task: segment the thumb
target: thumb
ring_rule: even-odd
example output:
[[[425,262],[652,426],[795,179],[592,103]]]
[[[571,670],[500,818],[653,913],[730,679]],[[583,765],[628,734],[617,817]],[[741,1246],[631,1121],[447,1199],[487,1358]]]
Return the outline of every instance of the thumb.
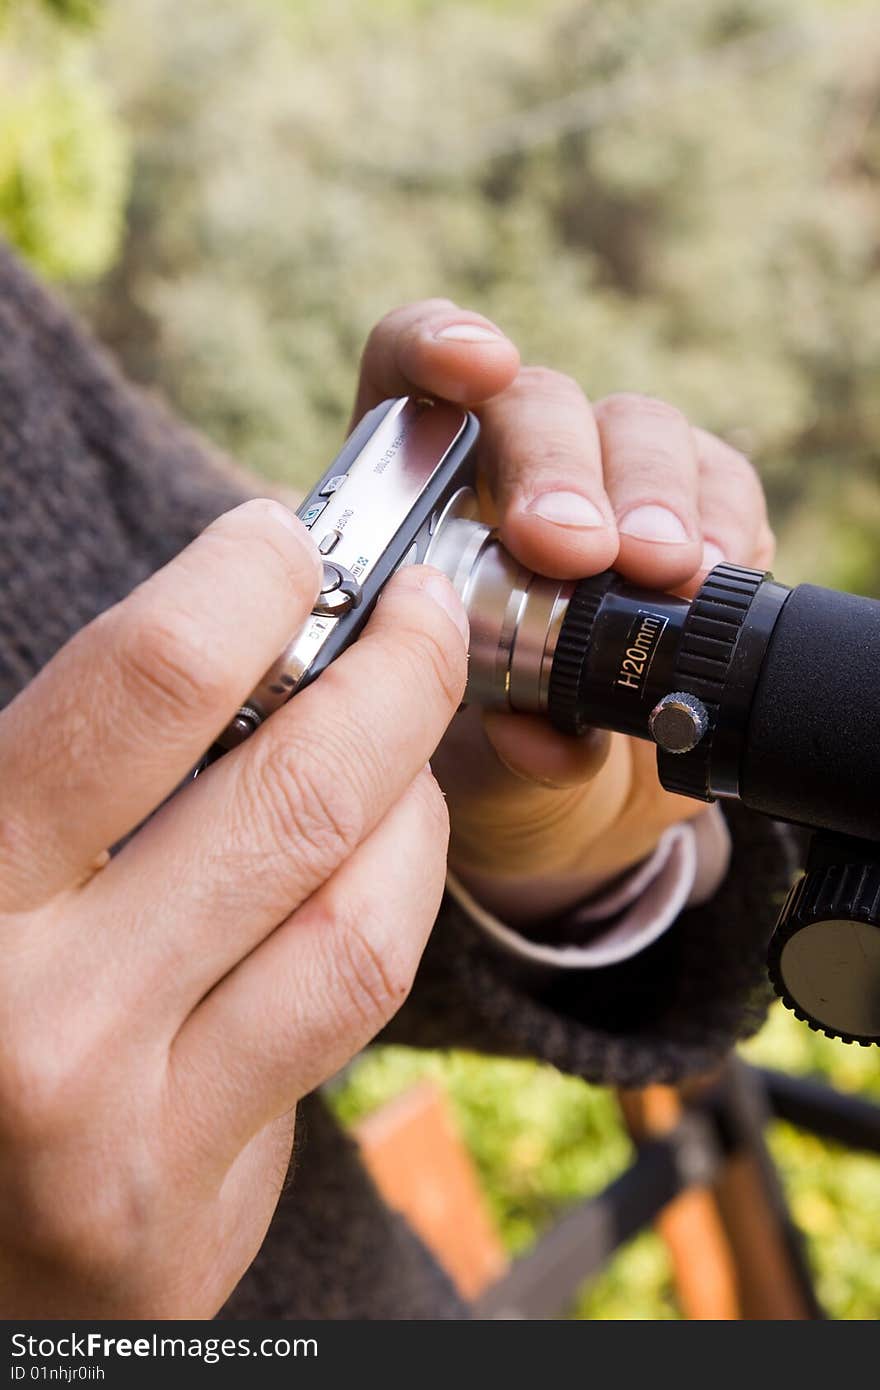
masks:
[[[467,405],[477,404],[503,391],[515,377],[520,364],[517,349],[504,333],[482,315],[460,308],[447,299],[431,299],[407,305],[388,313],[371,331],[363,353],[352,423],[356,423],[366,411],[388,397],[419,391]]]
[[[610,734],[607,730],[593,729],[579,739],[560,734],[543,716],[509,714],[489,711],[482,715],[483,731],[488,742],[504,769],[520,781],[532,782],[546,788],[561,789],[583,784],[595,777],[605,763],[610,747]]]

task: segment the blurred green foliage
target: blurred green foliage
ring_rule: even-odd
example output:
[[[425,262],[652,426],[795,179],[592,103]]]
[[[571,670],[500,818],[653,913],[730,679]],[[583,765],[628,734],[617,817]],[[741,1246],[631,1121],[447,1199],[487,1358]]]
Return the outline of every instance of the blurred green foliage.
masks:
[[[128,138],[112,112],[110,94],[94,73],[94,54],[87,38],[98,8],[86,0],[43,0],[43,5],[17,5],[8,0],[0,15],[0,229],[49,277],[91,278],[106,270],[120,250],[129,184]]]
[[[368,0],[0,0],[0,228],[43,274],[61,281],[136,377],[165,391],[180,410],[248,465],[288,482],[306,484],[336,449],[345,428],[361,345],[373,321],[399,301],[444,294],[489,313],[517,339],[527,360],[548,362],[577,377],[592,396],[627,388],[663,395],[752,454],[761,468],[784,543],[778,572],[880,593],[880,251],[880,33],[874,3],[854,0]],[[628,1148],[609,1096],[537,1066],[379,1049],[358,1063],[334,1101],[349,1119],[427,1071],[448,1086],[509,1249],[521,1250],[567,1201],[596,1190],[627,1162]],[[878,1165],[777,1127],[772,1143],[817,1264],[821,1294],[838,1317],[874,1316],[880,1303]],[[625,1249],[577,1303],[580,1317],[676,1317],[664,1250],[649,1232]],[[878,1094],[876,1057],[823,1042],[778,1010],[750,1053]]]
[[[33,41],[34,0],[7,0],[7,33],[0,46],[12,100],[0,117],[0,223],[44,272],[82,281],[107,272],[80,300],[135,375],[163,387],[181,409],[245,462],[273,476],[304,483],[334,450],[344,429],[360,346],[374,319],[400,300],[438,292],[480,307],[511,331],[528,359],[549,362],[577,376],[591,395],[628,387],[663,395],[752,452],[761,465],[786,542],[783,571],[867,589],[880,585],[875,476],[880,430],[880,290],[876,230],[880,213],[880,26],[865,0],[531,0],[189,0],[107,0],[88,43],[80,26],[60,25],[52,44]],[[65,12],[98,14],[85,0],[66,0]],[[126,147],[134,160],[127,195],[123,177]],[[116,255],[122,211],[127,233]]]

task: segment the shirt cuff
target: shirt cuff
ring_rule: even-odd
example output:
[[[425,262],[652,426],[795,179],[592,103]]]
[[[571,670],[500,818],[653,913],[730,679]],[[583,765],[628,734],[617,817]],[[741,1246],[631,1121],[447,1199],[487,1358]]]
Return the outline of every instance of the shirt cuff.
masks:
[[[535,941],[508,926],[482,907],[451,871],[447,876],[447,890],[472,921],[507,953],[523,960],[559,969],[593,969],[613,965],[636,955],[660,937],[672,924],[685,907],[699,905],[713,895],[727,871],[730,855],[730,836],[719,807],[715,806],[694,820],[678,824],[665,831],[652,855],[613,884],[609,889],[572,908],[565,916],[565,945]],[[590,939],[583,944],[571,944],[579,925]],[[601,922],[608,921],[607,929],[601,930]]]

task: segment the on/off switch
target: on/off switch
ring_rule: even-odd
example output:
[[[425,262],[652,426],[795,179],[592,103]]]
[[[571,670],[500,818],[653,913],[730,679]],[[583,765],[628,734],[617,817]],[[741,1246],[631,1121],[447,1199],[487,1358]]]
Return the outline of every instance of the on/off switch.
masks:
[[[318,546],[319,554],[326,555],[332,552],[341,539],[341,532],[334,530],[325,535],[320,542]]]

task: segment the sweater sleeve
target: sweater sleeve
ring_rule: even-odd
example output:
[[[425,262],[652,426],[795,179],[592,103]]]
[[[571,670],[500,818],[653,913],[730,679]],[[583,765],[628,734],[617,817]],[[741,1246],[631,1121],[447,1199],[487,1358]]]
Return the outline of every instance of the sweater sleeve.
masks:
[[[248,492],[234,468],[177,421],[154,398],[130,385],[63,304],[36,282],[0,242],[0,594],[0,706],[8,702],[79,628],[117,601],[187,544],[214,517],[244,499]]]
[[[645,860],[556,917],[525,929],[515,930],[485,909],[451,870],[447,875],[447,892],[469,917],[506,953],[534,963],[566,970],[596,969],[621,962],[640,953],[667,931],[685,907],[701,904],[713,896],[727,872],[731,849],[729,832],[718,805],[695,818],[672,825],[664,831],[654,851]]]
[[[758,1030],[772,998],[765,967],[766,945],[796,866],[796,843],[786,828],[733,805],[726,812],[733,845],[729,868],[721,885],[707,902],[685,909],[662,935],[636,955],[599,969],[564,970],[521,959],[501,948],[447,895],[410,998],[382,1035],[382,1040],[434,1047],[459,1047],[510,1056],[538,1058],[594,1083],[631,1087],[657,1082],[670,1083],[712,1069],[736,1041]]]
[[[11,699],[72,634],[178,552],[211,519],[248,495],[246,480],[151,398],[127,383],[79,323],[0,245],[0,593],[0,706]],[[763,964],[765,944],[792,870],[792,845],[780,827],[736,809],[729,814],[733,845],[730,869],[718,892],[703,906],[686,909],[659,937],[633,957],[594,970],[562,970],[519,958],[499,948],[447,894],[410,999],[384,1035],[389,1039],[428,1046],[457,1046],[542,1059],[594,1081],[631,1085],[673,1078],[711,1066],[736,1039],[757,1027],[769,998]]]

